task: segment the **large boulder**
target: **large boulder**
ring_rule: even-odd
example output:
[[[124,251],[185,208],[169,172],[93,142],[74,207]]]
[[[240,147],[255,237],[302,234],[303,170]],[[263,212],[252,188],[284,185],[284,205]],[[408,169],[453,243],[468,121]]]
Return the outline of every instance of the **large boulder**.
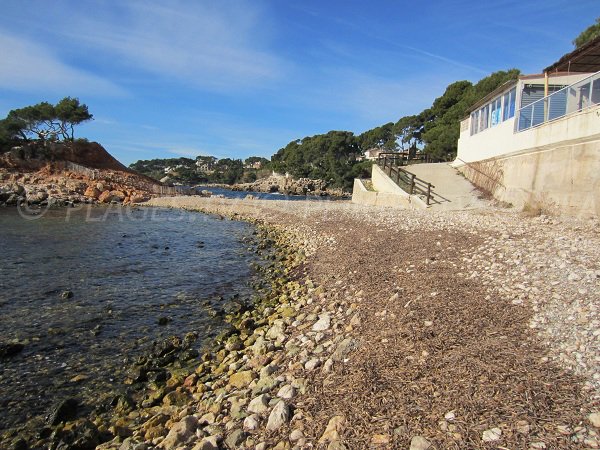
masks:
[[[111,191],[105,190],[99,195],[98,199],[100,203],[110,203],[110,202],[112,199]]]
[[[84,196],[87,197],[91,198],[96,199],[100,196],[101,192],[96,186],[88,186],[84,193]]]

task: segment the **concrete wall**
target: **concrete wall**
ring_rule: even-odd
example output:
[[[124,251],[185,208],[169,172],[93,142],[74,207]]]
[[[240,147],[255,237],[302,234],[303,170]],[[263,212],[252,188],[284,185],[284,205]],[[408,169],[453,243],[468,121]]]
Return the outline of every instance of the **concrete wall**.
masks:
[[[368,205],[394,207],[406,209],[426,209],[427,205],[420,198],[410,195],[393,182],[381,168],[380,169],[375,163],[372,167],[372,182],[373,186],[376,191],[369,191],[360,179],[355,179],[353,188],[352,201],[354,203]]]
[[[497,199],[511,203],[518,207],[539,207],[551,213],[579,216],[600,216],[600,104],[590,108],[518,133],[513,133],[514,118],[470,137],[468,129],[462,131],[459,141],[458,155],[453,165],[460,170],[476,185],[492,193]]]
[[[551,214],[585,217],[600,217],[600,136],[587,142],[569,143],[550,147],[533,149],[527,152],[510,156],[493,158],[464,165],[458,168],[470,181],[490,192],[499,200],[511,203],[516,207],[529,209]]]
[[[409,197],[409,194],[403,190],[391,179],[388,176],[376,163],[372,167],[372,181],[374,189],[379,192],[392,193],[404,196]]]

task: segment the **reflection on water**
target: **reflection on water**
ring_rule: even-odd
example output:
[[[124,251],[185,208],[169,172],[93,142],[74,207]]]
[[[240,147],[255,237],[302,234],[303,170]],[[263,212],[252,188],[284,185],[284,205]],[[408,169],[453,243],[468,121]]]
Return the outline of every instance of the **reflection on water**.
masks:
[[[36,220],[26,220],[14,209],[0,209],[0,343],[15,340],[26,343],[23,352],[16,356],[0,360],[0,408],[6,413],[0,414],[0,430],[23,422],[27,418],[43,413],[56,399],[72,395],[85,399],[112,388],[123,379],[124,362],[145,351],[152,340],[196,330],[205,339],[221,324],[206,313],[206,304],[218,302],[219,297],[250,296],[251,263],[257,259],[240,240],[252,234],[252,229],[248,224],[221,220],[201,214],[159,209],[112,208],[60,209],[48,211]],[[158,325],[159,318],[169,318],[167,325]],[[72,298],[66,298],[65,290],[73,293]]]

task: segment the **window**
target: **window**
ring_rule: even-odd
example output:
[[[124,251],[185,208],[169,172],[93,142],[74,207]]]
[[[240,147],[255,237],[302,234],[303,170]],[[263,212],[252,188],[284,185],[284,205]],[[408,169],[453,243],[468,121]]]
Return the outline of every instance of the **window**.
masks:
[[[515,116],[515,109],[516,87],[505,93],[495,98],[484,106],[477,110],[471,113],[471,136],[486,129],[497,125]]]
[[[514,117],[515,112],[515,108],[516,88],[514,88],[508,92],[504,96],[503,121],[508,120],[510,118]]]
[[[502,122],[501,116],[502,108],[502,99],[503,98],[499,97],[498,98],[494,100],[491,104],[491,126],[494,126]]]
[[[476,111],[471,113],[471,129],[470,133],[471,135],[476,134],[479,130],[478,122],[479,120],[479,111]]]

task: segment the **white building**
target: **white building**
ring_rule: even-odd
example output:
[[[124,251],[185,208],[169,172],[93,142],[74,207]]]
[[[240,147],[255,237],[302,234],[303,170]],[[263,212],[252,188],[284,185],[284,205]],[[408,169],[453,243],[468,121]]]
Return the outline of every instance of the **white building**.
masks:
[[[496,198],[520,207],[537,207],[551,212],[600,217],[600,71],[600,37],[564,57],[544,70],[544,74],[523,76],[498,88],[472,107],[469,115],[461,123],[457,157],[453,165],[463,172],[473,183],[492,193]]]

